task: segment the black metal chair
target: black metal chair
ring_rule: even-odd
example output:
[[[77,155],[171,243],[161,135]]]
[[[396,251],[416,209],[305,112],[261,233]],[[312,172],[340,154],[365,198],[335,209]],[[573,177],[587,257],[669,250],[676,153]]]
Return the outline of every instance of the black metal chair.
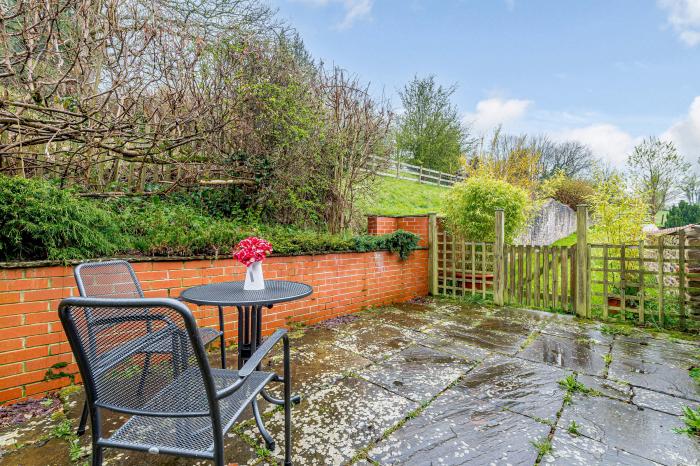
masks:
[[[116,448],[213,460],[216,466],[224,466],[224,435],[269,382],[284,382],[285,450],[285,464],[291,464],[291,381],[288,338],[286,330],[278,330],[261,345],[239,371],[211,368],[194,316],[185,305],[174,299],[104,299],[77,297],[63,300],[59,307],[59,315],[80,370],[90,410],[93,455],[92,465],[102,464],[103,448]],[[281,339],[283,343],[284,361],[284,376],[258,370],[264,357]],[[108,436],[103,432],[102,413],[104,409],[129,415],[129,419]],[[146,349],[156,344],[162,352],[151,355],[151,361],[146,368]],[[96,334],[90,328],[97,323],[106,329]]]
[[[115,299],[144,298],[144,294],[140,283],[133,269],[129,263],[123,260],[114,260],[110,261],[79,264],[74,270],[74,275],[80,295],[84,297]],[[163,342],[154,342],[154,343],[138,350],[146,354],[145,365],[147,370],[150,364],[151,355],[167,353],[168,348],[163,346]],[[221,335],[220,331],[208,328],[200,328],[199,334],[204,345],[208,345]],[[88,312],[87,320],[90,337],[94,340],[99,333],[110,326],[97,323]],[[86,401],[83,407],[77,433],[83,435],[86,427],[88,410]],[[145,378],[146,369],[143,374]]]

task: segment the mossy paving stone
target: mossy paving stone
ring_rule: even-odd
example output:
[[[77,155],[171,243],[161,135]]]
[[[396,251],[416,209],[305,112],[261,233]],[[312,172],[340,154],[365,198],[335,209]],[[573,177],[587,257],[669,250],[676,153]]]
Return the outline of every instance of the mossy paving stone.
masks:
[[[427,401],[439,393],[476,364],[475,362],[470,363],[455,356],[429,348],[418,345],[414,345],[405,349],[381,363],[373,366],[359,373],[359,376],[415,401]]]
[[[347,463],[363,448],[380,438],[384,431],[395,425],[412,411],[417,408],[418,404],[388,391],[374,384],[357,378],[352,377],[343,379],[310,395],[293,408],[293,462],[299,465],[338,465]],[[283,412],[277,411],[267,423],[268,429],[274,438],[283,438]],[[277,446],[273,454],[275,461],[281,460],[284,454],[282,441],[278,441]],[[254,426],[246,430],[246,434],[260,438]]]
[[[0,453],[0,465],[27,466],[61,466],[71,464],[69,453],[69,445],[66,440],[54,438],[40,441],[30,446]]]
[[[436,314],[432,314],[427,310],[425,306],[414,304],[404,304],[390,307],[382,308],[377,313],[373,315],[374,319],[392,325],[399,327],[421,331],[429,327],[440,319]]]
[[[571,405],[565,407],[558,423],[560,429],[570,425],[572,421],[576,422],[580,435],[603,444],[608,448],[622,450],[645,459],[668,465],[697,465],[700,458],[700,443],[697,439],[673,432],[673,428],[683,428],[683,423],[680,417],[649,409],[641,409],[634,405],[603,397],[593,397],[581,395],[574,395]]]
[[[585,374],[578,374],[576,380],[586,387],[596,391],[605,396],[623,401],[629,402],[634,394],[631,386],[624,383]]]
[[[344,333],[337,338],[335,345],[342,349],[354,352],[374,361],[380,361],[408,346],[413,343],[418,342],[425,338],[425,335],[415,331],[405,329],[382,323],[372,322],[351,333]]]
[[[535,310],[511,308],[507,307],[505,308],[496,309],[493,315],[498,318],[527,323],[531,325],[537,325],[545,323],[559,316],[548,312]]]
[[[522,415],[475,403],[470,388],[456,386],[443,393],[423,412],[376,445],[369,453],[369,458],[383,465],[459,465],[463,464],[482,465],[496,464],[533,465],[539,453],[531,442],[546,436],[551,427]]]
[[[551,452],[542,457],[541,465],[564,466],[607,466],[611,465],[622,466],[647,466],[658,465],[660,464],[618,449],[608,446],[603,443],[578,435],[571,434],[559,427],[553,438]]]
[[[605,368],[604,356],[608,353],[609,347],[587,341],[573,340],[546,334],[541,334],[522,351],[518,353],[517,357],[536,362],[544,363],[563,368],[567,368],[590,375],[603,375]]]

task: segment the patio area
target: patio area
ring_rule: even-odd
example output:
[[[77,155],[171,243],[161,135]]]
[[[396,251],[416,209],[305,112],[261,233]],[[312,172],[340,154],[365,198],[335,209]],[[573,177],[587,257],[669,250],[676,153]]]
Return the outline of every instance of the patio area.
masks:
[[[427,300],[372,309],[292,331],[293,384],[303,401],[293,409],[294,464],[313,465],[340,464],[581,464],[687,465],[699,463],[700,440],[673,431],[683,427],[682,406],[700,407],[700,384],[691,378],[688,370],[699,365],[700,344],[639,331],[576,321],[573,317],[540,312]],[[84,463],[89,460],[89,433],[78,440],[74,435],[82,404],[82,390],[65,390],[61,397],[29,404],[24,412],[2,412],[0,436],[1,464],[34,465]],[[283,412],[270,405],[264,405],[267,426],[279,445],[275,451],[267,451],[249,412],[246,421],[229,431],[226,449],[227,460],[241,464],[277,464],[282,457]],[[165,465],[208,464],[179,458],[107,450],[105,464],[152,464]],[[278,369],[282,355],[273,355],[264,365]],[[119,416],[104,420],[110,430],[121,423]],[[229,350],[229,361],[235,361],[235,350]]]

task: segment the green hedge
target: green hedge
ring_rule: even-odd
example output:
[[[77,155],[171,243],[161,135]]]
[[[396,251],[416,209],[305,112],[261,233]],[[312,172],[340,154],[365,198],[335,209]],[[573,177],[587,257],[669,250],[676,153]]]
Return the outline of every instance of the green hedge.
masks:
[[[228,255],[239,240],[252,235],[264,237],[273,244],[274,253],[283,255],[327,252],[388,250],[398,253],[404,260],[417,245],[419,236],[402,230],[383,236],[359,236],[337,235],[282,226],[261,224],[255,217],[245,218],[245,212],[236,211],[235,218],[213,215],[210,211],[190,202],[190,198],[179,196],[172,198],[122,198],[111,201],[99,201],[82,198],[70,191],[60,189],[49,182],[0,176],[0,261],[8,261],[85,259],[125,255],[168,256]]]

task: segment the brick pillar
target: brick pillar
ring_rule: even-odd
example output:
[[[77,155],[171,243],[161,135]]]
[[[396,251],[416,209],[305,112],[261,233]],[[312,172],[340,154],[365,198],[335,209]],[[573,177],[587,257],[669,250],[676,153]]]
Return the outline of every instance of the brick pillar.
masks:
[[[429,221],[429,215],[419,215],[417,216],[368,216],[368,234],[376,236],[391,233],[397,230],[402,230],[414,233],[420,236],[419,247],[428,247]]]

